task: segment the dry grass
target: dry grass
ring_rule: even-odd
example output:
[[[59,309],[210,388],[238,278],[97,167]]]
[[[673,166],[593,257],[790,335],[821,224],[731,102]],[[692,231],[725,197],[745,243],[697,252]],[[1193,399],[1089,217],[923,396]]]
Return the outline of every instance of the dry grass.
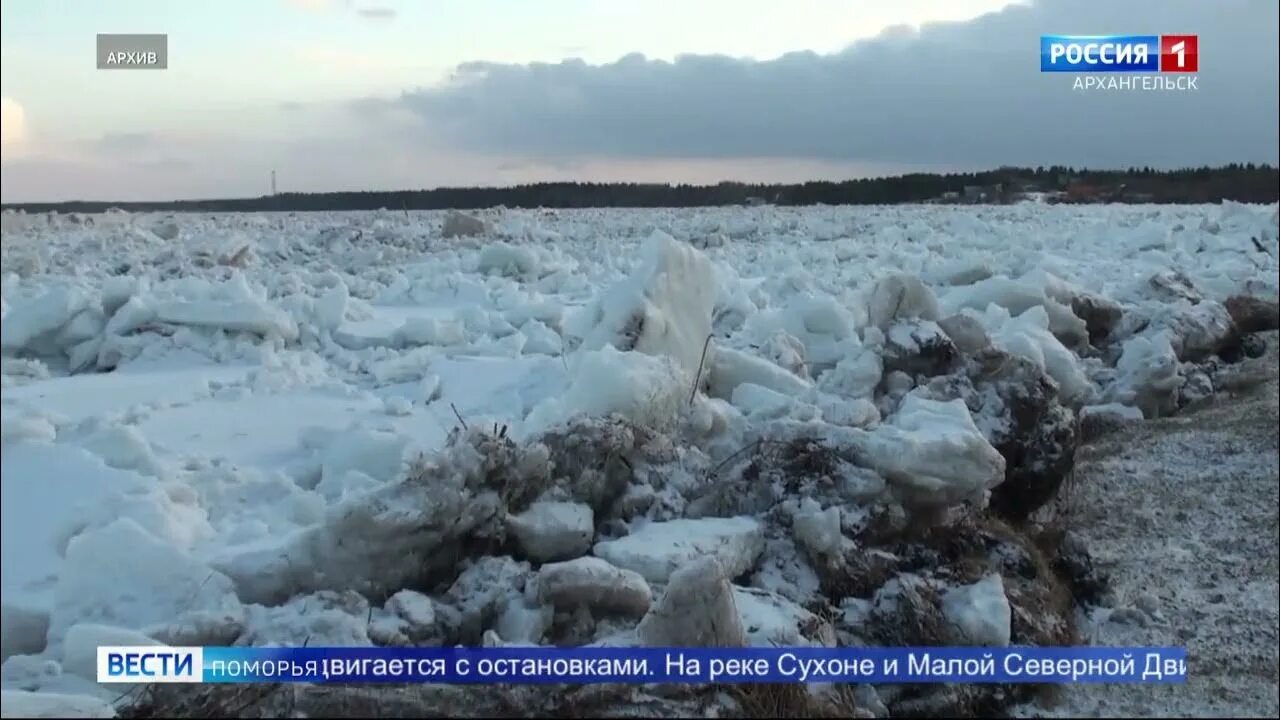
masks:
[[[1058,561],[1062,535],[1053,533],[1033,538],[1008,527],[1000,528],[993,526],[993,530],[1024,553],[1030,562],[1030,572],[1022,576],[1005,574],[1005,587],[1012,611],[1012,642],[1016,644],[1031,644],[1043,646],[1067,646],[1079,644],[1080,639],[1075,622],[1076,601],[1070,583],[1060,574]]]
[[[231,685],[212,684],[199,686],[179,685],[143,685],[136,694],[136,699],[120,710],[119,717],[130,719],[155,718],[252,718],[291,714],[276,709],[275,697],[281,693],[283,686],[278,684],[260,685]]]
[[[701,381],[706,357],[713,335],[709,333],[705,339],[700,358],[699,365],[692,384],[688,403],[691,407],[701,386]]]
[[[1076,597],[1073,575],[1063,560],[1062,543],[1074,515],[1061,514],[1058,521],[1037,526],[1015,526],[989,511],[968,511],[941,524],[908,523],[906,527],[872,526],[859,540],[863,548],[880,548],[899,560],[862,550],[855,556],[815,564],[822,592],[836,602],[845,597],[870,598],[886,581],[902,572],[930,573],[953,584],[970,584],[995,571],[1002,576],[1013,613],[1013,642],[1052,646],[1077,644],[1078,634],[1074,624]],[[919,596],[907,595],[894,616],[879,618],[884,628],[877,639],[887,645],[927,645],[932,638],[946,638],[933,591],[927,584]]]
[[[798,438],[789,442],[776,446],[778,467],[790,478],[800,479],[805,478],[829,478],[838,473],[840,466],[840,457],[835,450],[821,441],[807,438]]]
[[[1075,621],[1075,596],[1059,560],[1064,529],[1057,525],[1043,530],[1013,525],[990,512],[970,510],[939,524],[909,523],[905,526],[887,522],[869,531],[862,539],[865,546],[873,536],[878,547],[901,559],[897,563],[889,562],[871,572],[842,563],[818,568],[823,592],[869,597],[889,578],[914,568],[935,573],[949,584],[971,583],[992,572],[1001,573],[1011,610],[1012,643],[1046,646],[1068,646],[1080,643]],[[1026,684],[1013,686],[981,685],[936,686],[932,685],[905,685],[889,705],[895,717],[986,717],[1002,715],[1009,705],[1034,699],[1052,700],[1055,686]],[[883,646],[944,646],[954,644],[956,635],[941,610],[940,584],[928,580],[918,585],[905,584],[896,604],[873,610],[867,625],[867,639]],[[863,552],[858,555],[866,563],[882,556]]]
[[[309,717],[447,718],[456,717],[531,718],[651,717],[692,716],[723,699],[717,686],[639,686],[610,684],[530,686],[508,685],[301,685],[258,686],[240,685],[172,686],[148,686],[121,713],[122,718]]]
[[[1027,688],[1042,686],[977,684],[956,685],[915,685],[889,705],[892,717],[919,718],[952,717],[975,718],[1005,717],[1009,706],[1035,695],[1037,691],[1028,691]]]
[[[860,549],[846,557],[814,559],[812,563],[819,579],[820,592],[835,604],[849,597],[868,599],[890,579],[897,574],[896,563],[880,555],[869,554]]]
[[[950,622],[945,617],[942,610],[941,594],[935,584],[926,581],[918,584],[903,582],[896,603],[887,609],[878,607],[873,610],[868,622],[870,633],[879,644],[888,647],[933,647],[950,645],[954,636]]]
[[[838,686],[831,691],[819,694],[811,693],[805,684],[742,684],[729,687],[729,692],[737,704],[736,712],[727,713],[725,717],[748,718],[841,718],[874,717],[858,705],[849,686]]]
[[[1077,456],[1065,473],[1053,497],[1030,517],[1034,520],[1046,520],[1052,523],[1069,526],[1077,522],[1081,511],[1079,485],[1077,466],[1080,456],[1080,448],[1090,444],[1109,431],[1114,430],[1117,426],[1099,426],[1084,422],[1078,414],[1076,414],[1074,435],[1077,441]]]

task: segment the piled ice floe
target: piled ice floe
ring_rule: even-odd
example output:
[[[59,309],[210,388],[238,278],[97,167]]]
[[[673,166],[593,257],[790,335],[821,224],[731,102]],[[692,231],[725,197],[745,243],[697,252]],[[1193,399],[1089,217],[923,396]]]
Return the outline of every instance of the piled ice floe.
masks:
[[[1215,367],[1253,351],[1247,333],[1275,326],[1277,251],[1274,209],[1016,207],[993,209],[911,208],[542,212],[151,217],[122,215],[94,224],[51,215],[6,222],[3,249],[3,667],[6,715],[10,707],[97,713],[114,697],[87,677],[85,647],[107,638],[178,644],[635,644],[1058,643],[1071,622],[1039,549],[1003,522],[1024,520],[1056,495],[1086,425],[1166,415],[1213,390]],[[864,705],[897,707],[889,691]]]
[[[869,466],[900,488],[909,496],[914,496],[921,501],[953,504],[970,499],[984,503],[984,493],[1004,480],[1005,461],[973,423],[968,408],[959,400],[941,402],[924,398],[916,394],[908,394],[895,414],[875,430],[856,437],[854,444]]]
[[[104,282],[98,293],[74,285],[60,287],[24,298],[4,315],[2,348],[14,356],[29,355],[64,363],[69,371],[109,370],[141,351],[143,346],[131,335],[148,326],[165,326],[169,335],[181,328],[208,328],[234,334],[245,333],[286,342],[298,339],[298,325],[290,315],[265,299],[265,290],[251,287],[243,275],[235,274],[224,283],[211,283],[193,278],[171,284],[162,291],[150,292],[147,283],[114,278]]]
[[[606,346],[653,355],[670,357],[691,378],[703,361],[703,350],[706,340],[711,334],[711,322],[716,294],[710,261],[703,253],[680,243],[662,231],[656,231],[645,243],[640,269],[634,275],[605,292],[589,306],[583,317],[586,328],[580,347],[584,350],[598,350]]]

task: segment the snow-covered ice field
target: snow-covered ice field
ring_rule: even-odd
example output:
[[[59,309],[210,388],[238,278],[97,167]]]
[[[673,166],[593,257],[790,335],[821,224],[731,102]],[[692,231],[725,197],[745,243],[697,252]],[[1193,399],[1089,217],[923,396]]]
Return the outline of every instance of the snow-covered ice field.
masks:
[[[1039,505],[1043,479],[1070,454],[1078,417],[1161,417],[1212,391],[1217,353],[1239,352],[1229,297],[1277,298],[1277,207],[1231,204],[1198,206],[776,207],[672,210],[484,211],[485,233],[444,237],[445,213],[3,215],[2,478],[3,688],[116,698],[92,682],[94,646],[148,641],[181,644],[655,643],[704,631],[679,602],[695,591],[680,583],[719,582],[745,642],[855,642],[866,610],[915,581],[901,572],[867,597],[832,596],[821,580],[823,562],[857,555],[862,531],[887,508],[918,523],[928,507]],[[723,483],[744,483],[742,448],[807,437],[836,449],[837,467],[803,471],[829,484],[798,489],[781,481],[727,502]],[[996,572],[946,586],[942,606],[971,642],[1010,643],[1008,580]],[[815,633],[811,610],[824,603],[836,610],[834,624]],[[1014,406],[1026,396],[1037,409],[1030,427]]]

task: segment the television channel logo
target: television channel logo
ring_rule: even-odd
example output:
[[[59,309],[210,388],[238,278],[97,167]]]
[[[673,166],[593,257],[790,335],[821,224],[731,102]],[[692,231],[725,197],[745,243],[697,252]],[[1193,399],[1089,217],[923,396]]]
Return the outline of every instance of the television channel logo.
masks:
[[[133,646],[99,646],[97,650],[97,682],[102,683],[197,683],[203,681],[203,648],[199,647]]]
[[[1198,35],[1042,35],[1040,45],[1041,72],[1108,73],[1198,73]]]

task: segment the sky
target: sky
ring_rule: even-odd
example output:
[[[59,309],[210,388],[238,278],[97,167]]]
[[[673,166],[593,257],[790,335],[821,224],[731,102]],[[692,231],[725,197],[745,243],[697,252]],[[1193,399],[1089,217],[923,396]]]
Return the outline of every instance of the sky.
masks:
[[[726,180],[784,182],[1029,165],[1170,167],[1279,160],[1280,3],[1270,0],[480,0],[0,0],[0,194],[4,202],[249,197],[268,193],[273,169],[280,191],[381,190],[565,180],[705,183]],[[1194,92],[1075,91],[1072,75],[1039,72],[1040,34],[1199,34],[1201,65]],[[97,70],[93,59],[96,33],[167,33],[169,68],[149,71]]]

